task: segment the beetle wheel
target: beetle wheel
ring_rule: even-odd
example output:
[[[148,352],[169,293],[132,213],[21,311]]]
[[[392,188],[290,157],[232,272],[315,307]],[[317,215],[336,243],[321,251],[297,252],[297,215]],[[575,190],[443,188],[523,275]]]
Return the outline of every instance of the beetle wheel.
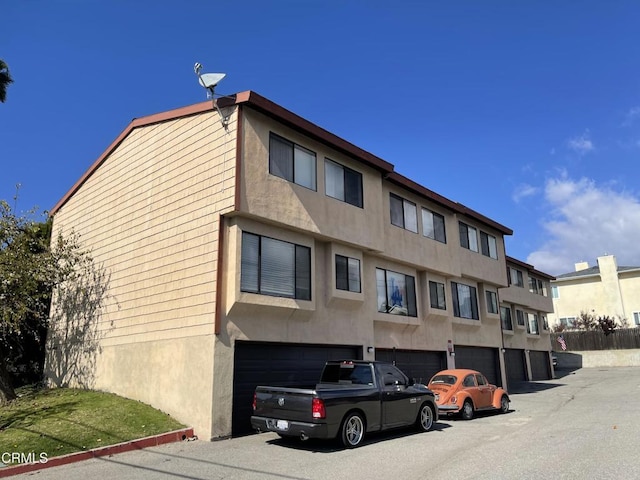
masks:
[[[500,410],[501,413],[507,413],[509,410],[509,400],[507,396],[505,395],[503,395],[501,399]]]
[[[469,400],[465,400],[461,412],[462,418],[465,420],[470,420],[472,419],[474,415],[474,411],[472,402]]]

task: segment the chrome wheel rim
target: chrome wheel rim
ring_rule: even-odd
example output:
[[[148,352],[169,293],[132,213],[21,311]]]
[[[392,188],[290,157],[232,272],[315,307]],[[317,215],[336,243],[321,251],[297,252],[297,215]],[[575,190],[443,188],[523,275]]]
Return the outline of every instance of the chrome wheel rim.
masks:
[[[428,430],[432,427],[433,421],[433,414],[431,409],[427,406],[424,406],[421,412],[421,423],[424,430]]]
[[[346,439],[350,445],[357,445],[362,439],[364,432],[364,428],[363,423],[360,417],[354,416],[348,419],[346,427]]]
[[[470,403],[466,401],[463,407],[463,408],[465,416],[469,417],[470,416],[473,414],[473,409]]]
[[[509,407],[509,403],[505,396],[501,400],[501,409],[503,413],[509,412],[508,411]]]

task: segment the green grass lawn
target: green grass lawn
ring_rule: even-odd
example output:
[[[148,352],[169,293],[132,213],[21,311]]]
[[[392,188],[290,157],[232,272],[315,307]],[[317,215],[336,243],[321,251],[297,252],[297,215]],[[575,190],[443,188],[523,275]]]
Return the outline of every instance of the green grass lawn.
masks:
[[[20,396],[17,400],[8,405],[0,407],[0,452],[46,453],[48,458],[122,442],[179,429],[185,427],[166,414],[146,404],[108,393],[93,391],[62,388],[37,390],[25,388],[17,391]]]

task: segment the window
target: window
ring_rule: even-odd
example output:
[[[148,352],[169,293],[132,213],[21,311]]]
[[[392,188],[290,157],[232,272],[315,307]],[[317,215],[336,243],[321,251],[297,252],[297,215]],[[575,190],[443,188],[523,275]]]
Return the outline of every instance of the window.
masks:
[[[444,216],[423,208],[422,210],[423,230],[423,235],[443,243],[446,243],[445,223]]]
[[[291,142],[274,134],[271,134],[270,139],[269,173],[313,190],[316,190],[316,157],[315,153]]]
[[[468,375],[463,381],[463,386],[468,388],[471,387],[476,387],[475,379],[474,375]]]
[[[541,316],[542,321],[543,329],[548,331],[549,330],[549,326],[548,322],[547,317],[543,315],[544,316]]]
[[[575,326],[575,322],[576,318],[574,317],[562,317],[564,318],[560,318],[560,323],[563,327],[567,328],[571,328]]]
[[[523,311],[521,310],[516,309],[517,326],[518,325],[524,327],[525,325],[525,316]]]
[[[500,309],[500,313],[502,326],[503,330],[513,330],[512,320],[511,309],[510,307],[501,306]]]
[[[477,291],[475,287],[470,286],[453,282],[451,283],[454,314],[457,317],[479,320],[477,302]]]
[[[496,259],[498,258],[497,253],[497,242],[495,237],[484,232],[480,232],[481,248],[481,253],[486,256]]]
[[[529,289],[531,293],[535,293],[539,295],[546,296],[546,291],[547,291],[545,283],[542,280],[531,277],[529,277]]]
[[[403,386],[410,384],[408,378],[398,368],[393,365],[384,364],[380,366],[380,372],[382,376],[383,380],[384,386],[393,386],[394,390],[398,385]]]
[[[634,322],[635,325],[640,325],[640,312],[633,312]]]
[[[487,310],[489,313],[496,314],[498,313],[498,309],[497,296],[496,292],[490,291],[486,291],[486,293]]]
[[[445,285],[439,282],[429,281],[429,286],[430,304],[431,308],[446,310]]]
[[[361,208],[363,207],[363,193],[362,174],[328,159],[325,159],[325,191],[326,195]]]
[[[349,258],[341,255],[336,255],[335,258],[336,282],[336,289],[360,293],[361,292],[360,259]]]
[[[414,277],[407,275],[382,269],[376,269],[377,292],[378,312],[408,316],[417,317],[416,295],[415,288],[415,281]]]
[[[551,287],[552,293],[552,298],[557,299],[559,298],[559,293],[558,286],[553,286]]]
[[[535,335],[539,335],[538,319],[538,315],[536,314],[528,313],[527,315],[528,319],[527,326],[527,333]]]
[[[323,370],[320,382],[325,383],[353,384],[358,385],[373,385],[374,381],[372,369],[371,365],[350,365],[344,366],[338,363],[332,363],[326,365]]]
[[[390,195],[390,206],[391,222],[392,224],[416,233],[418,232],[417,223],[417,208],[415,204],[392,193]]]
[[[524,284],[523,275],[522,271],[516,269],[512,267],[508,267],[507,271],[509,284],[524,288]]]
[[[478,386],[481,386],[488,385],[488,383],[483,375],[479,374],[477,374],[475,375]]]
[[[465,224],[459,221],[460,241],[460,245],[464,248],[474,251],[474,252],[478,252],[478,248],[477,231],[475,228]]]
[[[247,292],[306,300],[311,300],[311,248],[253,234],[244,231],[242,235],[241,270],[241,290]]]

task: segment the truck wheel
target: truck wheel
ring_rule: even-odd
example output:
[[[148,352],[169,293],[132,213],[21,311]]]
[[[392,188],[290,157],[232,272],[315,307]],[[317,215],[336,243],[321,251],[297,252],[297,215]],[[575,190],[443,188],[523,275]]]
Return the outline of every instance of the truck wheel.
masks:
[[[363,419],[360,414],[353,412],[347,415],[342,423],[341,432],[341,443],[347,448],[353,448],[359,446],[364,438],[365,428]]]
[[[428,431],[432,428],[434,421],[434,416],[435,418],[433,407],[427,403],[424,403],[419,410],[418,415],[416,420],[416,424],[419,430],[424,432]]]
[[[462,418],[465,420],[470,420],[473,418],[474,414],[473,405],[471,401],[469,400],[465,400],[461,412]]]

